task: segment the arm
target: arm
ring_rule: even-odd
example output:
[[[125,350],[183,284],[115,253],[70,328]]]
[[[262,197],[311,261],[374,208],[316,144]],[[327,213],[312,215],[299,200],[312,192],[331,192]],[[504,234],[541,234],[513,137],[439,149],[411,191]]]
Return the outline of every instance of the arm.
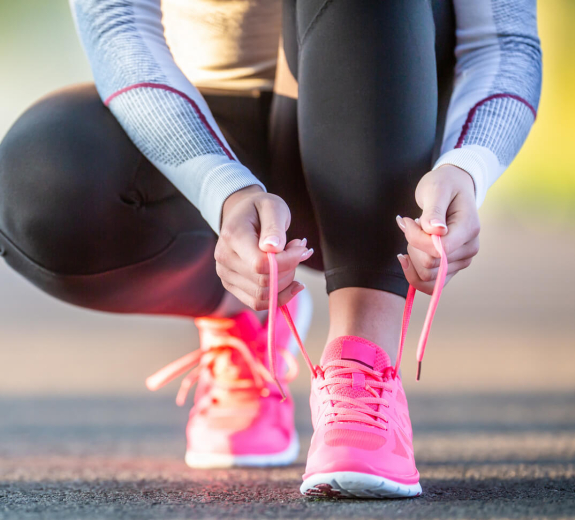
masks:
[[[476,204],[480,207],[488,189],[511,163],[521,148],[535,119],[541,91],[541,49],[537,31],[536,0],[454,0],[457,26],[456,62],[456,78],[447,118],[442,154],[436,163],[434,169],[446,164],[457,166],[471,175],[475,185]]]
[[[164,37],[160,0],[70,0],[78,32],[89,59],[99,94],[134,143],[151,162],[196,206],[213,229],[219,234],[223,204],[231,194],[248,186],[257,185],[266,190],[245,166],[239,163],[218,127],[205,101],[176,65]]]
[[[457,21],[456,70],[456,81],[448,112],[442,154],[432,170],[422,178],[417,187],[415,197],[423,213],[419,220],[398,217],[398,224],[408,240],[408,255],[398,257],[408,281],[417,289],[431,294],[439,265],[439,256],[432,243],[431,234],[441,235],[449,264],[447,281],[460,270],[468,267],[479,248],[479,220],[477,209],[483,201],[487,191],[517,155],[525,140],[535,119],[541,88],[541,52],[536,23],[536,0],[454,0]]]

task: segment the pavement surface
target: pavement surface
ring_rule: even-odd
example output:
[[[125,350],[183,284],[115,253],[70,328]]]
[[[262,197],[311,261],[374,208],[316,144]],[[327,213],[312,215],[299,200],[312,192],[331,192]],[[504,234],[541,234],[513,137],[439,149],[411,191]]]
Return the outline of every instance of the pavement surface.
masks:
[[[428,301],[418,293],[402,367],[414,427],[416,458],[425,495],[420,498],[396,501],[309,499],[298,494],[311,431],[307,401],[310,380],[305,368],[291,386],[297,401],[297,424],[303,443],[297,464],[282,469],[195,471],[184,466],[186,408],[178,409],[173,402],[176,384],[150,395],[142,384],[146,376],[197,346],[197,334],[188,319],[113,316],[72,307],[45,296],[0,262],[0,520],[239,518],[575,518],[575,271],[572,267],[575,250],[572,225],[546,227],[530,220],[484,219],[481,253],[470,269],[458,275],[444,291],[424,361],[422,382],[414,384],[415,346]],[[327,330],[327,304],[321,276],[302,271],[301,276],[316,302],[313,326],[306,343],[313,361],[318,361]]]
[[[165,397],[135,398],[28,398],[0,400],[0,519],[65,519],[300,518],[575,518],[575,397],[572,393],[536,394],[415,396],[410,403],[414,423],[415,447],[424,495],[417,499],[397,500],[309,499],[298,494],[311,430],[307,413],[298,414],[298,428],[304,445],[296,465],[273,469],[191,470],[183,464],[185,412]],[[299,410],[305,410],[306,396],[300,393],[296,399]]]

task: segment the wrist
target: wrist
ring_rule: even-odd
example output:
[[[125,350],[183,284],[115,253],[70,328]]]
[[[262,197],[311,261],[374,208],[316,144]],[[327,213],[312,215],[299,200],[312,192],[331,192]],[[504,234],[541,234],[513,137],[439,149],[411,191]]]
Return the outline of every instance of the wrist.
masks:
[[[473,177],[465,170],[457,166],[449,164],[443,164],[435,170],[443,175],[447,175],[449,181],[456,191],[461,192],[461,191],[469,193],[474,197],[475,195],[475,185]]]
[[[222,217],[221,221],[223,226],[223,224],[226,214],[229,214],[236,205],[247,198],[265,192],[259,185],[250,185],[235,192],[230,195],[225,201],[222,207]]]

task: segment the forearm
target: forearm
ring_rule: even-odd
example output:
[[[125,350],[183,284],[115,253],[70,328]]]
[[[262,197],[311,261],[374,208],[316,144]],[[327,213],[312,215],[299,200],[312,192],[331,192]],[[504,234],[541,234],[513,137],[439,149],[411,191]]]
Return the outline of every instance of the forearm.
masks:
[[[176,65],[164,38],[160,0],[139,0],[118,2],[110,0],[70,0],[79,33],[91,64],[96,84],[100,95],[134,143],[146,156],[199,210],[214,230],[219,233],[222,206],[229,195],[249,185],[262,185],[249,170],[239,163],[218,127],[207,105],[198,91],[187,79]]]
[[[536,0],[517,0],[513,2],[498,0],[455,0],[457,22],[456,83],[448,114],[442,153],[434,168],[447,164],[452,164],[466,170],[474,179],[477,205],[481,205],[488,189],[506,169],[520,150],[535,120],[541,89],[541,51],[537,33]]]

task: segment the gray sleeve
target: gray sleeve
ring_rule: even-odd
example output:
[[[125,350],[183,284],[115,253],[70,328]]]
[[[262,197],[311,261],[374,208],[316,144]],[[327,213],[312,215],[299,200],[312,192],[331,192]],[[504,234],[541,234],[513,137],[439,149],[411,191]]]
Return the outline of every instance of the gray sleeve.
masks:
[[[222,206],[228,196],[240,189],[255,184],[264,187],[247,168],[240,164],[218,127],[205,101],[176,65],[165,40],[160,0],[70,0],[78,32],[90,62],[98,92],[136,146],[201,212],[214,231],[219,232]]]
[[[454,0],[457,24],[456,67],[456,82],[448,113],[442,153],[434,168],[447,164],[453,164],[467,171],[474,179],[478,206],[482,203],[488,189],[511,163],[522,147],[535,120],[540,97],[542,69],[541,49],[537,28],[537,11],[536,0]]]

